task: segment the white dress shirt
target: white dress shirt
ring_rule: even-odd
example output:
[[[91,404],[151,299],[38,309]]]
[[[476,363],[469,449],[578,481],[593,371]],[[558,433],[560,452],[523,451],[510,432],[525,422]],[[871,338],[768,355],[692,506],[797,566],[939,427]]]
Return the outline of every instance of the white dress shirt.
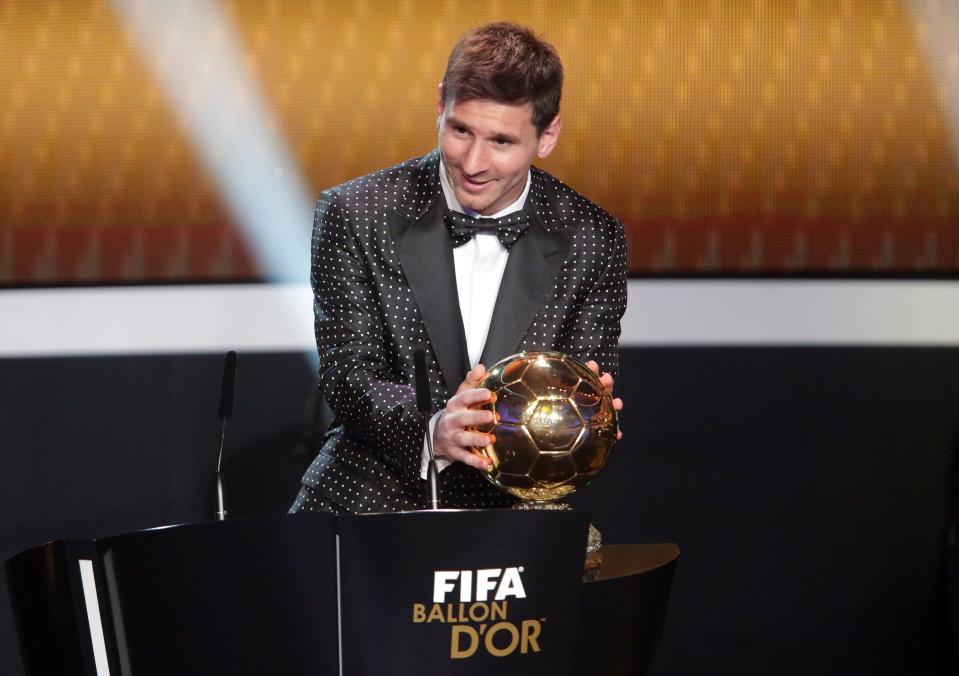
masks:
[[[468,352],[469,363],[471,368],[478,363],[485,345],[499,288],[508,258],[509,252],[500,242],[495,233],[477,233],[466,243],[453,249],[454,266],[459,305],[462,317]],[[451,209],[475,218],[481,215],[463,207],[458,201],[449,182],[441,158],[439,168],[441,185],[447,206]],[[528,171],[526,184],[519,198],[509,206],[490,217],[498,218],[523,209],[530,189],[530,175]],[[426,480],[429,457],[427,442],[425,437],[421,458],[421,477]],[[426,434],[432,437],[437,420],[443,411],[439,411],[431,419]],[[437,465],[440,472],[453,461],[446,458],[437,458]]]

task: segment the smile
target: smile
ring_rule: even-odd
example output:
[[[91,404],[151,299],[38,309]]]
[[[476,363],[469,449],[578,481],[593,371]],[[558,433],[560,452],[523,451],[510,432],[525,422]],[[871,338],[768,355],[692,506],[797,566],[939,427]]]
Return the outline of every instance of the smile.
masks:
[[[463,186],[468,190],[477,191],[482,190],[486,185],[490,184],[493,180],[481,180],[471,179],[461,173]]]

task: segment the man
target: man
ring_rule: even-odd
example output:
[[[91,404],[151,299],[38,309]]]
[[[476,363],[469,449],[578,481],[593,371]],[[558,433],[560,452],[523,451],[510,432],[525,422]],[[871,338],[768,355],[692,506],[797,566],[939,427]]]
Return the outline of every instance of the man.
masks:
[[[320,387],[336,416],[317,457],[306,473],[291,511],[369,512],[414,509],[426,505],[424,435],[431,434],[440,467],[440,499],[444,507],[495,507],[514,502],[484,478],[485,462],[471,450],[491,443],[491,436],[468,429],[490,421],[492,413],[469,407],[490,400],[490,391],[478,387],[487,366],[518,351],[558,350],[589,362],[610,390],[617,370],[620,320],[626,306],[626,243],[620,222],[531,163],[550,155],[562,130],[559,110],[563,73],[556,51],[526,28],[499,22],[467,32],[452,50],[437,101],[439,150],[323,192],[316,209],[312,249],[315,329],[320,359]],[[429,382],[436,413],[428,422],[417,412],[413,388],[414,352],[421,345],[429,347]],[[496,228],[481,217],[501,218]]]

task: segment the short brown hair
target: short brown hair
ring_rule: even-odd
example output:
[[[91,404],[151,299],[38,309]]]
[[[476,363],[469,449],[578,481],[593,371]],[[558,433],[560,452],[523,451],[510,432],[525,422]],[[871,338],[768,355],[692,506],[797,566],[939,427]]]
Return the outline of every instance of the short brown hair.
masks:
[[[508,22],[496,22],[467,31],[452,49],[442,82],[441,99],[444,107],[454,101],[486,99],[509,104],[533,104],[532,120],[538,134],[542,133],[559,112],[563,75],[563,68],[556,50],[548,43],[540,39],[529,28]]]

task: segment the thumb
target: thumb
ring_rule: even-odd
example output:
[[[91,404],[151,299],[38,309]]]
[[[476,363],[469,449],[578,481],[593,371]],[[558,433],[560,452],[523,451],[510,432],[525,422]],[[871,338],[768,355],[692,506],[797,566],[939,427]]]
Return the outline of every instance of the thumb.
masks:
[[[485,376],[486,370],[482,364],[477,364],[467,373],[465,378],[457,390],[458,393],[466,389],[472,389],[478,387]]]

